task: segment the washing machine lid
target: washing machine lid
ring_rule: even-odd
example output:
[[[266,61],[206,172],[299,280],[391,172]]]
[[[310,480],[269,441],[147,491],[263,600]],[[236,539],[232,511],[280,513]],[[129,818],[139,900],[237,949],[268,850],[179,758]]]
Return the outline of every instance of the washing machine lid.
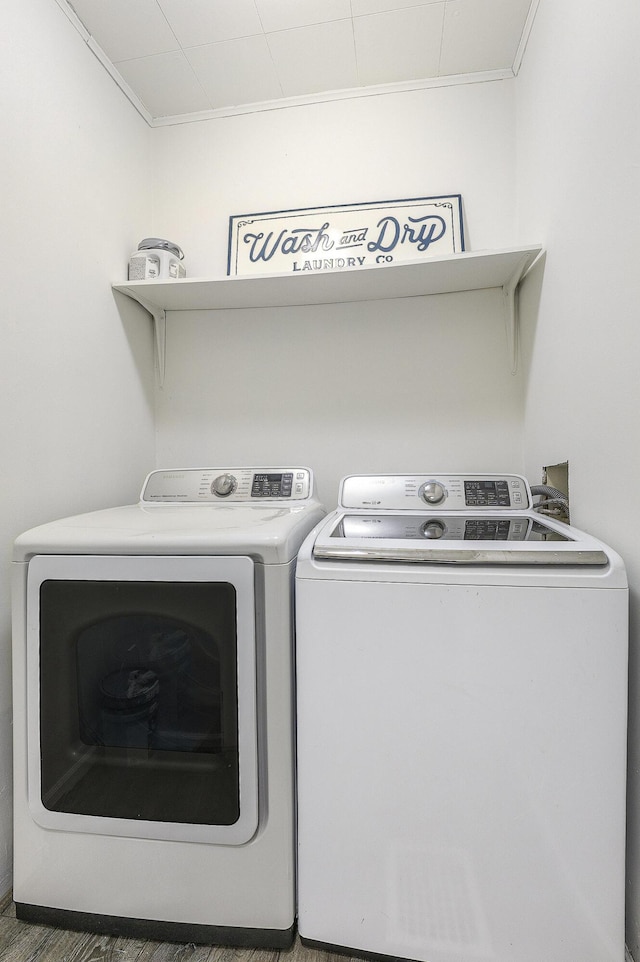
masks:
[[[537,514],[531,509],[532,495],[526,479],[518,475],[438,473],[434,474],[349,476],[342,481],[340,489],[340,509],[320,530],[313,546],[313,558],[329,561],[427,563],[457,565],[570,565],[607,566],[609,560],[605,547],[594,539],[568,526]]]
[[[37,554],[223,555],[245,555],[265,564],[287,563],[295,557],[305,536],[326,514],[316,497],[313,476],[309,469],[281,468],[220,469],[212,468],[154,472],[146,479],[140,503],[68,517],[32,529],[17,537],[14,547],[14,561],[22,562]],[[213,486],[218,478],[222,494],[215,495]],[[294,490],[298,479],[304,485],[301,491]],[[171,497],[170,487],[177,496]]]
[[[383,512],[357,513],[339,512],[319,532],[313,547],[313,556],[318,559],[363,562],[381,561],[388,562],[476,565],[579,565],[606,566],[609,562],[608,556],[599,542],[568,527],[527,513],[515,516],[437,514],[429,512],[418,514],[396,514]]]

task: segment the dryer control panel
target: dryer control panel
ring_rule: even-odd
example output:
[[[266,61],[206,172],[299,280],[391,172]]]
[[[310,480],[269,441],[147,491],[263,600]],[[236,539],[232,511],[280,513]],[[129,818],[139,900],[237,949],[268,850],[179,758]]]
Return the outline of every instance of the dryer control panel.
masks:
[[[436,509],[440,511],[463,511],[488,509],[494,512],[502,510],[524,510],[532,506],[529,485],[524,477],[515,475],[466,474],[462,475],[440,474],[418,475],[351,476],[342,481],[340,492],[340,506],[353,509],[401,510]]]
[[[310,469],[297,467],[239,468],[228,468],[179,469],[158,470],[150,473],[145,481],[140,499],[142,503],[258,503],[266,501],[298,501],[310,498],[313,493],[313,477]]]

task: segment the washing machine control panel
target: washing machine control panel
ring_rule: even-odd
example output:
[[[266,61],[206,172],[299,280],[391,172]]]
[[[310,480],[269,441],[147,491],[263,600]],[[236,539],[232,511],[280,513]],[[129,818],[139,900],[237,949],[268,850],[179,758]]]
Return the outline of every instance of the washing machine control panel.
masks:
[[[379,510],[428,509],[436,508],[440,511],[463,511],[488,509],[493,512],[503,510],[523,510],[531,507],[531,495],[526,479],[516,475],[467,474],[463,475],[433,474],[419,475],[349,476],[342,481],[340,492],[340,506],[347,508],[374,508]]]
[[[151,473],[146,479],[141,496],[141,503],[261,503],[265,501],[292,502],[310,498],[313,493],[313,476],[309,469],[296,467],[274,468],[222,468],[157,470]]]

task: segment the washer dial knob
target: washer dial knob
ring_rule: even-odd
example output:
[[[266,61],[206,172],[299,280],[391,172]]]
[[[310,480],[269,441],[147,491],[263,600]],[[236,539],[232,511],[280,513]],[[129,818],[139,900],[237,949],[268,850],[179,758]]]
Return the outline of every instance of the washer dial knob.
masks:
[[[232,474],[226,473],[216,477],[212,483],[211,488],[212,493],[220,497],[228,497],[237,489],[237,480]]]
[[[422,485],[418,492],[420,497],[429,505],[435,505],[439,504],[445,500],[447,493],[443,485],[435,481],[428,481]]]
[[[444,524],[438,520],[434,519],[428,521],[422,526],[421,531],[422,535],[427,539],[432,540],[436,540],[441,538],[445,535],[446,529]]]

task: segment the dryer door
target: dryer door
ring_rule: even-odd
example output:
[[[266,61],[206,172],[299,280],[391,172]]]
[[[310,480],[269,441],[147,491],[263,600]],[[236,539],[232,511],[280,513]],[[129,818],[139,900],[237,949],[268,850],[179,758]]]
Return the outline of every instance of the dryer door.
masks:
[[[254,562],[249,557],[38,556],[29,561],[27,600],[27,693],[29,776],[29,805],[35,821],[48,828],[79,832],[236,845],[248,841],[257,830],[258,816]]]

